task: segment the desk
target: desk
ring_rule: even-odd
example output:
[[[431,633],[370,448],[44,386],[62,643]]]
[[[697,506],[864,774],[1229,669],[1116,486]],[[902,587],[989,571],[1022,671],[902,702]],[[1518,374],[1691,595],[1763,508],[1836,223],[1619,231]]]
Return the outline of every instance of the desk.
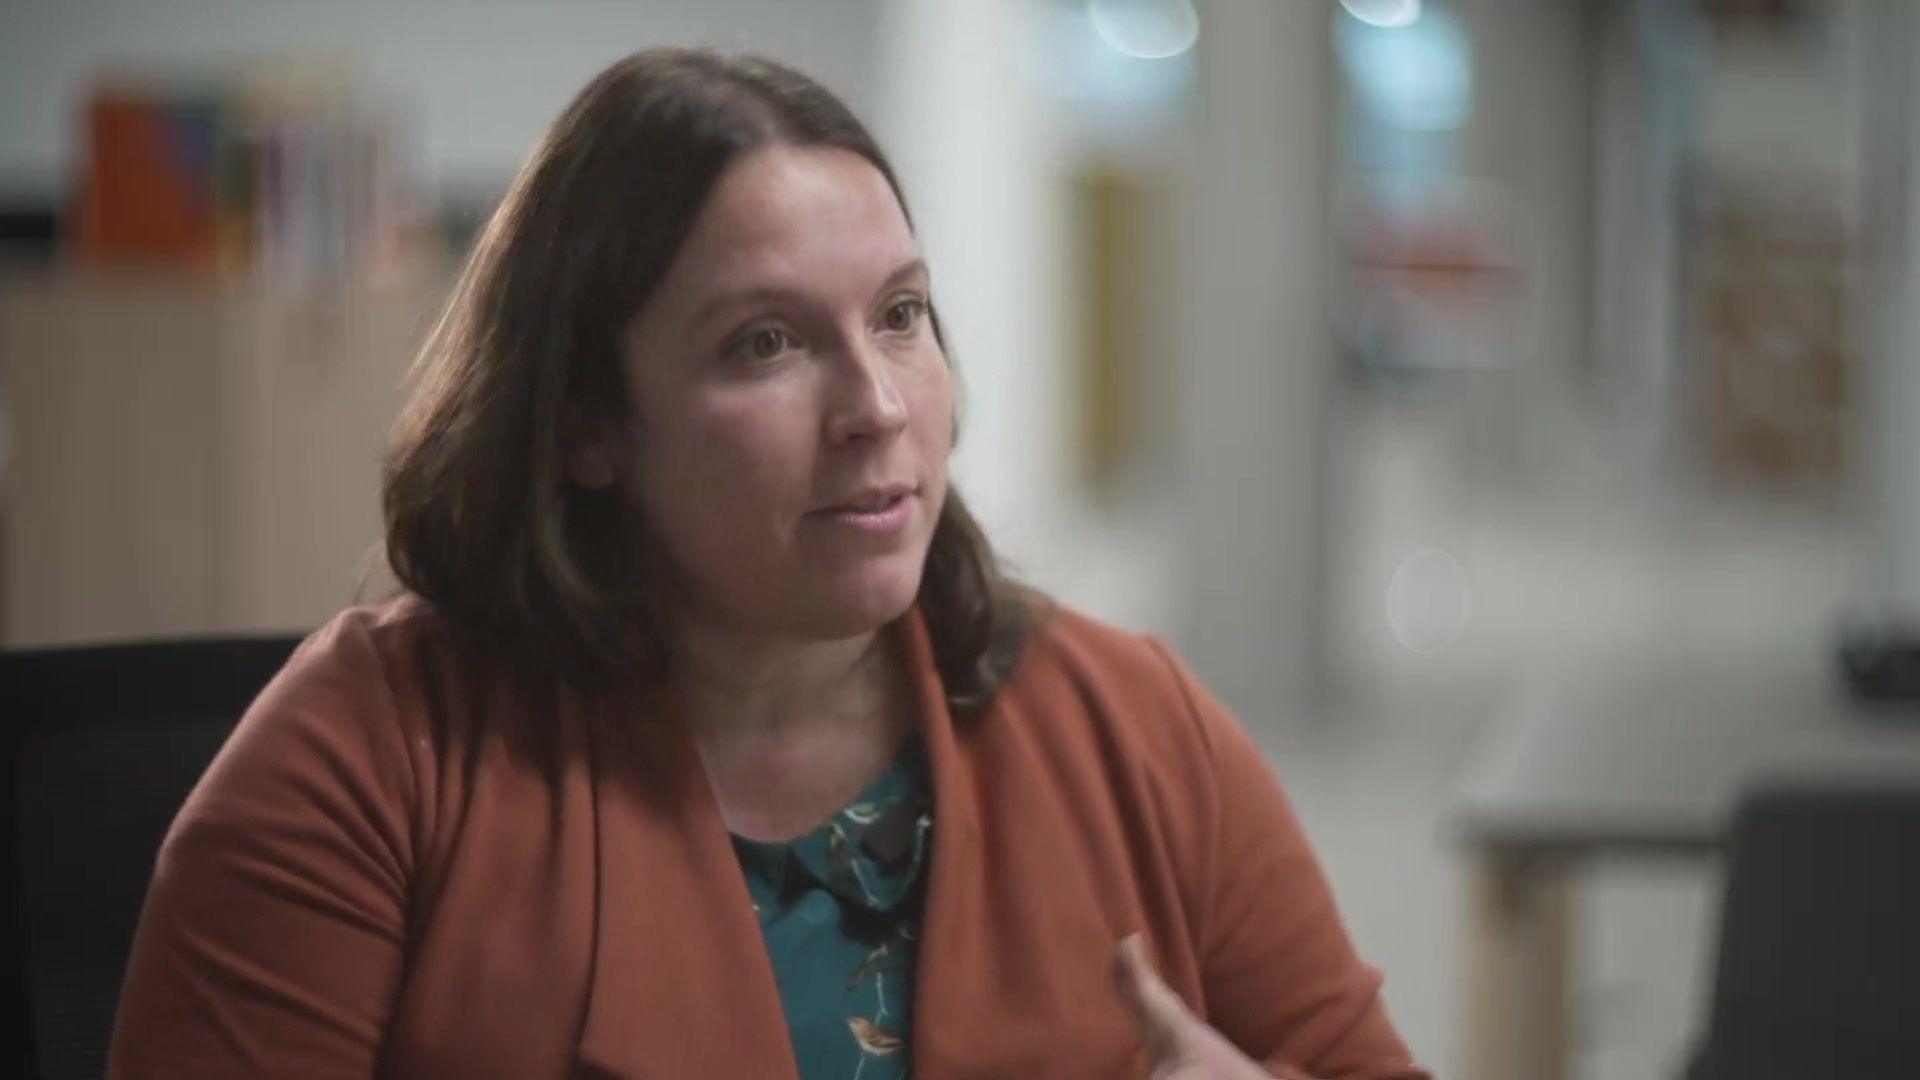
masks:
[[[1864,712],[1843,698],[1817,656],[1765,659],[1751,657],[1684,665],[1671,661],[1661,670],[1538,681],[1517,693],[1471,757],[1450,809],[1450,826],[1474,859],[1468,938],[1467,1072],[1475,1080],[1560,1080],[1567,1075],[1567,991],[1570,980],[1571,871],[1597,855],[1665,853],[1700,857],[1715,852],[1743,789],[1772,775],[1803,774],[1920,777],[1920,712]]]

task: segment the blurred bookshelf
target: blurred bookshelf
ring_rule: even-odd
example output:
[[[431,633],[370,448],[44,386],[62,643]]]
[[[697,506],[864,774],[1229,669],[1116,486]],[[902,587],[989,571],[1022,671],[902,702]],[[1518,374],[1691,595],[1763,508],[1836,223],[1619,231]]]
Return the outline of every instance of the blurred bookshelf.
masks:
[[[68,257],[89,265],[146,265],[285,283],[389,272],[407,256],[415,210],[407,147],[396,110],[356,79],[350,62],[312,55],[207,72],[112,70],[97,75],[80,112],[77,144],[83,159],[75,179],[66,249]]]
[[[356,598],[383,592],[378,464],[412,356],[451,287],[454,268],[440,229],[417,201],[398,115],[336,58],[304,56],[210,71],[116,70],[99,73],[75,109],[77,160],[65,192],[12,193],[0,237],[0,646],[310,629]]]
[[[309,629],[357,597],[362,571],[381,536],[377,468],[388,427],[400,407],[406,368],[451,283],[445,263],[423,263],[412,272],[372,283],[345,279],[296,289],[187,274],[84,268],[0,269],[0,407],[5,424],[0,493],[0,644],[18,646],[163,636]],[[365,594],[377,595],[384,581],[377,558]]]

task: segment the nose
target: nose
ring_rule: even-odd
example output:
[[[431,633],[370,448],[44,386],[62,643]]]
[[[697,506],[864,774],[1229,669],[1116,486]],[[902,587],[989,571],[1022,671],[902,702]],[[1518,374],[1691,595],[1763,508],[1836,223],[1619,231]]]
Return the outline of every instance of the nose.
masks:
[[[899,390],[890,358],[864,339],[848,345],[834,363],[827,421],[827,436],[832,443],[883,442],[898,434],[906,425],[908,417],[906,403]]]

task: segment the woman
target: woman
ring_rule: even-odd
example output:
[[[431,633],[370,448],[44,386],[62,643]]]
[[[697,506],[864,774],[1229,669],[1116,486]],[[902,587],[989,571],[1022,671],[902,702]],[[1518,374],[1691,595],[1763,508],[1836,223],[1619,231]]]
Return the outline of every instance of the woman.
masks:
[[[947,478],[955,395],[920,253],[892,171],[864,129],[828,91],[775,63],[657,50],[616,63],[560,116],[490,223],[428,348],[384,473],[389,560],[408,591],[392,603],[347,611],[309,640],[252,708],[183,809],[162,850],[130,964],[110,1061],[116,1076],[921,1077],[1422,1077],[1391,1028],[1286,800],[1245,735],[1161,644],[1108,628],[1008,586]]]

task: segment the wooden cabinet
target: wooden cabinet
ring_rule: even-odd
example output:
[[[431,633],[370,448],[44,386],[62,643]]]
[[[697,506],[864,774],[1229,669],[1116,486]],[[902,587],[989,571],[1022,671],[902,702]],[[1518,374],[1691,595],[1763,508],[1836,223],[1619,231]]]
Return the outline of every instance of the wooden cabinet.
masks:
[[[167,276],[20,273],[0,280],[0,413],[5,420],[0,487],[4,643],[11,646],[160,636],[309,629],[355,599],[364,565],[380,566],[365,595],[378,595],[389,583],[379,559],[378,467],[389,425],[403,400],[405,370],[445,296],[451,277],[434,271],[379,285],[314,288],[231,286]]]

